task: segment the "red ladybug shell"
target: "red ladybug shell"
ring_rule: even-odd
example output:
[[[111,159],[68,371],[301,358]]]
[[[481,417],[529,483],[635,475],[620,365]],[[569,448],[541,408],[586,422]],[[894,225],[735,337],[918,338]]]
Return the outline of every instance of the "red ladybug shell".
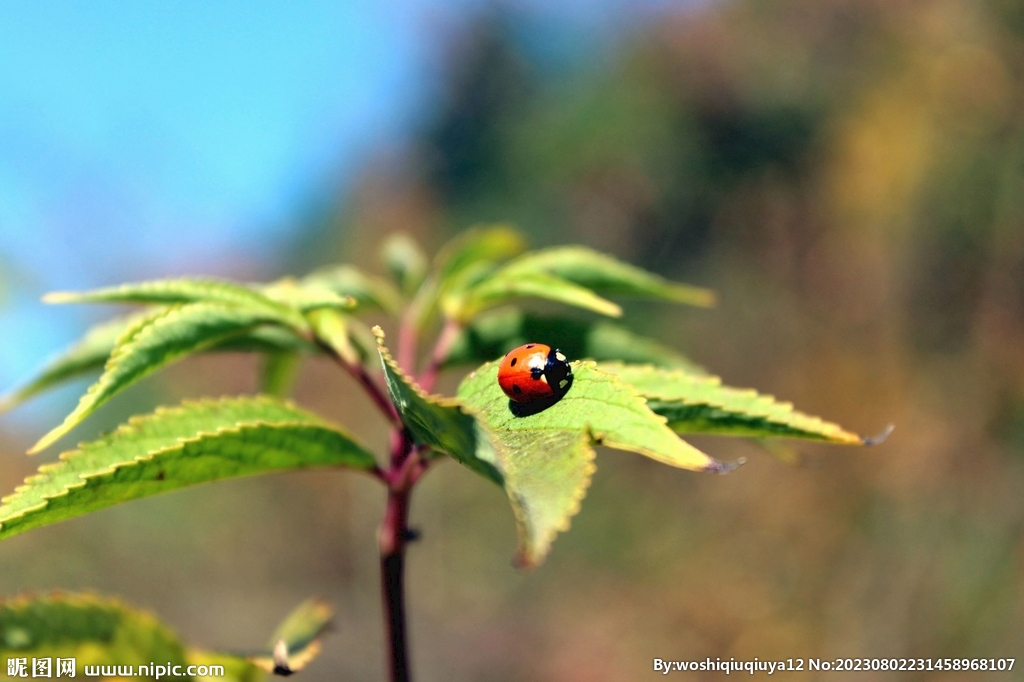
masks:
[[[498,382],[504,393],[515,402],[526,403],[541,399],[560,398],[569,387],[572,378],[571,369],[564,355],[559,351],[544,344],[530,343],[512,350],[503,359],[498,370]]]

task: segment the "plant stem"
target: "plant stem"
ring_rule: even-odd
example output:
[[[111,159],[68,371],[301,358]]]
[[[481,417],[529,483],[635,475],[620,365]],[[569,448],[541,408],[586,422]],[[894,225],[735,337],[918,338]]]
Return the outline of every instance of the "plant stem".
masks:
[[[326,343],[318,341],[318,345],[323,349],[351,376],[359,383],[377,406],[393,425],[401,428],[401,422],[396,409],[384,391],[370,375],[362,364],[348,362],[332,347]]]
[[[408,656],[404,596],[404,565],[406,545],[409,537],[408,520],[409,498],[414,477],[407,475],[409,468],[405,465],[412,451],[411,441],[403,434],[395,434],[391,471],[393,478],[389,481],[387,502],[384,519],[379,535],[381,581],[385,629],[387,640],[390,677],[391,682],[408,682],[411,678]]]
[[[365,388],[379,408],[394,424],[399,425],[401,423],[397,410],[391,401],[377,383],[373,379],[362,364],[350,365],[346,362],[346,367],[354,378]]]
[[[437,339],[428,365],[421,376],[419,382],[422,388],[428,392],[432,391],[439,371],[442,364],[446,359],[461,330],[461,325],[453,319],[447,319]]]
[[[422,448],[417,447],[394,406],[388,400],[389,413],[396,425],[391,434],[391,455],[389,465],[381,477],[389,489],[384,519],[379,532],[380,571],[385,630],[387,639],[390,682],[407,682],[411,679],[406,632],[404,589],[404,570],[406,546],[411,536],[408,526],[409,500],[413,486],[426,469],[428,462],[422,458]],[[397,354],[398,365],[411,376],[415,376],[418,333],[416,321],[416,306],[412,305],[405,311],[400,324]],[[434,377],[459,329],[450,330],[446,327],[435,348],[427,373]]]
[[[415,321],[408,312],[403,318],[399,328],[399,336],[396,360],[400,368],[404,370],[409,376],[415,376],[416,366],[416,359],[417,333]]]

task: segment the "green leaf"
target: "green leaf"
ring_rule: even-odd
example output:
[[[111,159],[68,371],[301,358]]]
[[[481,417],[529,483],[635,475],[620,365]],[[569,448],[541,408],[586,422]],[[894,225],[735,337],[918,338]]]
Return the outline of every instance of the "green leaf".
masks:
[[[405,294],[409,295],[417,290],[427,274],[427,259],[418,243],[410,235],[403,233],[396,233],[389,236],[385,241],[381,250],[382,259],[394,279]]]
[[[336,311],[323,310],[310,315],[310,321],[317,339],[335,353],[348,364],[353,365],[360,362],[360,358],[351,341],[349,332],[351,319],[345,315]]]
[[[424,445],[449,455],[472,470],[501,485],[503,480],[495,465],[494,448],[487,433],[483,431],[476,418],[461,407],[457,401],[427,394],[398,367],[384,343],[384,332],[378,327],[374,327],[388,391],[403,423],[417,444]]]
[[[320,349],[313,343],[297,336],[290,330],[279,326],[269,325],[263,325],[227,337],[206,349],[211,352],[245,352],[310,354],[319,353]]]
[[[5,412],[42,393],[64,383],[101,371],[113,351],[117,340],[128,328],[154,313],[147,312],[116,318],[94,326],[81,339],[48,363],[36,377],[21,387],[0,398],[0,413]],[[297,337],[292,332],[277,326],[261,326],[246,332],[228,337],[207,349],[212,352],[259,352],[271,354],[308,354],[320,352],[315,345]]]
[[[703,375],[704,370],[675,351],[653,340],[636,334],[624,327],[605,320],[587,321],[563,316],[552,317],[526,313],[514,308],[506,308],[488,313],[475,319],[469,327],[461,330],[446,359],[445,365],[478,364],[503,355],[512,349],[529,342],[539,342],[558,348],[570,358],[576,359],[613,360],[635,363],[648,363],[659,366],[669,367]]]
[[[679,433],[704,433],[756,437],[789,437],[819,440],[840,444],[865,444],[865,439],[833,423],[796,411],[791,403],[778,401],[772,396],[759,394],[754,389],[741,389],[723,386],[719,378],[712,376],[696,376],[688,373],[641,365],[629,365],[617,363],[602,363],[599,369],[614,374],[635,387],[646,398],[651,409],[667,418],[672,429]]]
[[[622,315],[621,308],[602,295],[640,296],[709,307],[714,303],[714,294],[709,290],[673,282],[585,247],[560,247],[526,254],[495,269],[499,261],[521,249],[523,244],[517,234],[502,227],[490,230],[472,231],[456,240],[439,258],[436,279],[431,279],[416,298],[413,318],[421,329],[431,317],[437,303],[446,317],[464,325],[485,310],[523,298],[539,298],[581,308],[614,317]]]
[[[603,295],[618,295],[651,298],[704,307],[713,306],[715,301],[714,292],[703,288],[673,282],[602,253],[580,246],[562,246],[529,253],[507,265],[496,276],[512,278],[532,274],[547,274],[569,281]]]
[[[466,291],[483,282],[499,263],[523,252],[526,248],[526,241],[518,231],[505,225],[487,226],[467,230],[444,246],[438,253],[434,263],[434,273],[431,286],[426,293],[430,295],[428,313],[438,303],[446,316],[464,320],[459,309],[465,305]]]
[[[125,388],[166,365],[190,354],[205,350],[236,334],[247,332],[262,324],[279,321],[276,314],[261,308],[237,308],[214,303],[192,303],[159,309],[130,327],[118,340],[101,377],[89,389],[63,423],[44,436],[29,452],[34,453],[46,448],[75,427],[111,398]]]
[[[162,408],[149,415],[135,418],[104,437],[61,455],[60,461],[43,466],[0,505],[0,539],[34,528],[95,511],[122,502],[219,479],[318,466],[343,466],[366,470],[374,468],[374,457],[345,432],[292,405],[265,397],[189,402],[174,408]]]
[[[296,353],[288,353],[274,352],[263,356],[260,369],[260,392],[276,397],[286,397],[291,393],[301,365],[301,357]]]
[[[304,668],[320,651],[319,639],[329,626],[333,615],[333,609],[325,602],[316,598],[305,601],[293,610],[274,632],[268,645],[270,655],[250,658],[252,662],[264,670],[281,674],[290,674]]]
[[[268,647],[271,651],[279,640],[283,639],[287,644],[290,653],[297,654],[308,646],[320,636],[330,624],[333,614],[333,609],[323,600],[316,598],[312,598],[305,601],[293,610],[277,628],[268,642]]]
[[[308,313],[321,309],[332,309],[336,310],[353,308],[356,303],[352,297],[339,294],[329,288],[316,283],[301,283],[292,278],[285,278],[271,284],[260,287],[261,291],[270,299],[303,313]]]
[[[467,289],[480,282],[495,269],[499,263],[522,252],[527,246],[522,235],[510,227],[498,225],[467,230],[449,241],[437,254],[431,275],[419,289],[411,304],[408,319],[412,320],[417,330],[423,330],[437,312],[439,302],[449,317],[458,317],[457,309],[462,303]]]
[[[348,315],[345,319],[348,336],[353,348],[361,361],[365,363],[373,359],[372,363],[375,368],[376,364],[376,338],[370,327],[361,320]]]
[[[319,269],[309,274],[301,280],[304,285],[313,285],[325,288],[339,295],[352,298],[357,309],[380,309],[388,313],[393,314],[399,311],[402,301],[401,293],[387,280],[367,274],[352,265],[335,265]]]
[[[63,383],[102,369],[114,346],[117,338],[127,329],[148,315],[150,313],[140,313],[117,318],[92,326],[81,339],[49,361],[40,371],[37,376],[26,384],[0,398],[0,413],[5,412],[41,393]]]
[[[692,470],[722,472],[731,469],[684,442],[666,426],[665,419],[651,412],[642,398],[633,387],[611,374],[600,371],[592,361],[573,362],[574,383],[560,400],[540,410],[511,404],[497,383],[497,362],[488,363],[469,375],[460,385],[457,393],[459,400],[485,423],[489,434],[495,439],[497,462],[516,517],[519,530],[518,562],[524,566],[534,566],[543,560],[555,535],[568,527],[570,518],[577,512],[593,471],[591,444],[597,444],[638,453],[669,465]]]
[[[132,283],[82,292],[57,292],[45,295],[43,300],[50,303],[124,303],[169,305],[201,302],[222,304],[244,308],[262,309],[269,313],[274,313],[280,322],[300,330],[307,328],[302,315],[296,310],[244,285],[221,280],[181,278]]]
[[[441,301],[445,315],[464,324],[485,310],[523,298],[536,298],[548,300],[592,311],[604,315],[616,317],[621,316],[622,310],[618,305],[599,296],[589,289],[552,275],[541,273],[524,273],[508,277],[506,272],[500,271],[486,278],[463,294],[447,297]]]
[[[76,658],[75,677],[83,676],[85,666],[135,666],[153,663],[179,665],[186,665],[185,653],[176,635],[150,614],[125,605],[117,600],[86,594],[51,593],[43,596],[25,595],[0,601],[0,650],[5,658],[27,658],[30,675],[32,658]],[[56,662],[52,661],[51,675],[56,676]],[[169,675],[169,679],[191,679],[183,676],[175,678]]]
[[[449,288],[456,279],[469,268],[482,263],[491,267],[495,264],[521,254],[528,247],[523,234],[508,226],[496,225],[485,227],[478,227],[464,231],[450,241],[439,251],[435,263],[435,270],[443,288]]]
[[[233,654],[192,649],[185,650],[174,633],[149,613],[127,605],[118,600],[89,593],[54,593],[39,596],[30,594],[0,601],[0,652],[6,658],[25,659],[28,677],[32,675],[31,658],[75,658],[75,677],[84,676],[87,666],[120,667],[132,666],[135,678],[154,679],[160,672],[160,679],[226,680],[230,682],[257,682],[274,669],[272,656],[268,655],[248,657]],[[312,599],[300,604],[276,630],[273,642],[284,641],[288,651],[288,673],[300,670],[319,652],[319,637],[328,625],[333,614],[332,609],[323,601]],[[203,677],[187,677],[190,666],[223,666],[225,674],[213,674]],[[157,669],[149,670],[151,664],[158,666],[181,666],[185,675],[178,676]],[[57,677],[56,660],[51,660],[50,677]]]

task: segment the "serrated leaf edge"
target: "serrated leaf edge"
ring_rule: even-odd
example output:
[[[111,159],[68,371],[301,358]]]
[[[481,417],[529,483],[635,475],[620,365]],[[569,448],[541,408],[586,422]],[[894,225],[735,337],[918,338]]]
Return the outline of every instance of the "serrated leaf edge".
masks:
[[[592,443],[627,452],[632,452],[673,467],[696,471],[715,472],[730,470],[734,467],[707,454],[680,437],[669,427],[667,418],[652,411],[642,393],[633,385],[623,380],[613,373],[602,371],[598,362],[591,360],[576,361],[580,367],[587,366],[598,373],[610,376],[618,383],[630,391],[631,395],[655,420],[661,424],[680,440],[687,449],[698,454],[707,461],[706,465],[698,469],[685,466],[675,463],[653,450],[640,446],[623,444],[613,439],[608,439],[600,430],[592,425],[588,425],[592,438]]]
[[[456,407],[465,414],[476,418],[478,415],[456,398],[435,394],[431,394],[426,391],[398,365],[397,361],[394,359],[385,343],[386,334],[379,325],[375,325],[371,330],[377,341],[378,350],[391,369],[402,378],[407,385],[411,387],[418,396],[428,402],[444,407]]]
[[[574,517],[581,511],[583,502],[592,484],[593,477],[597,470],[595,447],[590,433],[583,433],[581,438],[587,464],[585,472],[585,479],[572,498],[572,504],[566,512],[559,523],[550,527],[539,543],[535,540],[534,544],[540,546],[543,550],[538,553],[533,552],[529,544],[523,542],[524,534],[517,532],[517,547],[514,563],[517,568],[532,569],[542,564],[550,552],[551,547],[558,535],[569,531]],[[518,502],[512,505],[513,513],[518,528],[530,528],[521,511],[525,506]],[[506,491],[511,499],[511,491]]]
[[[517,547],[514,563],[517,568],[528,569],[537,567],[545,560],[556,537],[570,529],[572,520],[580,511],[597,469],[595,446],[599,445],[640,455],[676,468],[717,473],[729,473],[746,461],[742,459],[734,463],[726,463],[712,457],[680,438],[685,447],[697,453],[707,460],[707,464],[700,470],[681,466],[646,448],[624,445],[616,441],[607,439],[596,430],[593,425],[589,424],[580,437],[587,452],[588,464],[585,483],[575,493],[572,505],[558,524],[550,527],[540,543],[535,538],[534,545],[542,546],[542,552],[534,553],[528,542],[524,542],[524,535],[519,529],[532,529],[523,511],[526,507],[517,495],[512,508],[517,527]],[[587,366],[601,374],[611,376],[614,381],[630,391],[637,405],[648,411],[655,420],[659,421],[671,432],[667,418],[651,411],[643,397],[635,387],[611,373],[600,370],[595,360],[579,360],[572,363],[578,367]],[[472,371],[471,375],[493,369],[501,362],[496,360],[487,362]],[[506,453],[498,438],[491,440],[499,458]],[[503,487],[512,502],[516,487],[508,485],[507,478]],[[478,417],[478,421],[489,431],[485,421]],[[469,413],[475,415],[471,408],[461,406]]]
[[[281,301],[276,300],[259,291],[259,286],[221,278],[209,277],[191,278],[185,277],[148,280],[127,283],[79,292],[71,291],[60,291],[47,293],[41,298],[44,302],[54,304],[79,303],[135,303],[129,300],[114,300],[94,299],[93,297],[102,293],[113,295],[146,285],[185,283],[201,286],[224,287],[231,290],[238,297],[230,297],[188,300],[176,302],[156,301],[154,305],[164,306],[185,305],[196,303],[206,303],[219,304],[231,307],[242,307],[246,304],[256,305],[281,316],[281,321],[286,321],[297,329],[305,331],[307,327],[301,311]]]
[[[350,310],[356,306],[356,301],[352,296],[339,294],[327,287],[317,283],[307,283],[292,277],[284,277],[268,284],[252,285],[253,290],[265,297],[270,301],[305,316],[312,312],[323,309],[338,310]],[[293,304],[288,298],[290,290],[312,296],[309,300],[298,300],[297,304]],[[313,295],[322,296],[319,300],[311,298]]]
[[[79,417],[79,410],[84,410],[91,400],[93,395],[101,389],[103,376],[116,365],[117,360],[127,352],[123,348],[144,329],[158,320],[168,316],[180,307],[180,304],[156,309],[127,328],[117,339],[113,350],[105,363],[100,378],[91,384],[86,391],[80,398],[75,408],[65,418],[62,423],[47,433],[29,450],[27,454],[35,454],[46,448],[73,428],[72,420]]]
[[[822,427],[822,435],[835,435],[837,440],[828,437],[827,442],[843,445],[868,445],[868,439],[845,429],[837,423],[798,410],[792,402],[778,399],[773,395],[759,392],[755,389],[734,387],[723,383],[722,378],[714,375],[699,376],[676,370],[667,370],[648,363],[635,365],[616,362],[599,363],[608,366],[614,365],[649,370],[665,374],[678,376],[686,382],[708,384],[730,390],[747,397],[754,397],[787,410],[795,416],[805,419]],[[688,401],[685,397],[667,395],[656,391],[649,392],[633,386],[644,399],[662,400],[668,402],[680,402],[686,405],[702,405],[727,411],[733,411],[724,403],[705,400]],[[754,417],[763,418],[772,423],[787,427],[785,422],[775,421],[769,411],[764,409],[755,411],[742,413]],[[624,383],[629,383],[624,379],[620,379]]]
[[[132,343],[159,320],[168,318],[186,309],[194,309],[200,307],[211,309],[242,309],[238,307],[218,302],[195,302],[191,303],[169,305],[155,310],[127,329],[117,340],[100,376],[81,397],[77,405],[65,418],[61,423],[46,434],[29,450],[27,454],[35,454],[48,447],[73,429],[102,405],[93,402],[94,398],[107,384],[104,380],[108,372],[115,369],[120,360],[132,352]],[[147,368],[134,378],[131,383],[141,380],[182,355],[182,353],[159,366]],[[196,347],[197,351],[212,346],[225,337],[215,337]]]
[[[345,431],[313,414],[307,413],[310,417],[310,421],[290,420],[281,421],[261,420],[245,420],[210,431],[199,431],[191,436],[177,438],[174,444],[148,451],[128,461],[115,463],[104,468],[80,475],[75,483],[67,484],[59,491],[43,497],[39,504],[26,508],[15,514],[0,521],[0,531],[12,520],[23,518],[27,515],[47,508],[52,500],[66,496],[72,491],[86,486],[89,480],[152,460],[156,457],[205,438],[231,432],[240,433],[246,429],[262,426],[284,427],[291,426],[314,426],[334,430],[348,437]],[[146,415],[135,415],[103,438],[107,439],[127,435],[138,428],[140,423],[161,418],[168,413],[183,412],[187,409],[208,406],[213,407],[228,400],[260,402],[270,405],[284,405],[301,412],[305,412],[289,401],[275,400],[265,396],[258,396],[250,399],[231,398],[188,400],[176,406],[163,406]],[[29,490],[48,473],[61,468],[63,464],[82,454],[85,447],[96,441],[78,443],[78,447],[60,454],[58,461],[42,465],[9,495],[0,498],[0,507]]]
[[[40,386],[40,382],[57,368],[66,365],[70,356],[81,352],[83,347],[89,339],[103,331],[120,323],[125,326],[125,330],[153,312],[151,310],[137,312],[112,318],[90,325],[80,337],[46,359],[30,379],[0,395],[0,415],[20,405],[39,394],[71,378],[66,377],[51,384]]]
[[[76,591],[54,590],[39,592],[29,590],[7,597],[0,596],[0,608],[5,607],[15,609],[28,607],[36,603],[62,603],[77,607],[88,607],[92,606],[106,608],[129,614],[134,617],[147,621],[147,624],[159,629],[181,646],[179,636],[157,616],[153,612],[128,603],[117,597],[100,594],[91,590]]]
[[[377,341],[378,351],[381,357],[387,364],[421,399],[438,406],[448,408],[455,408],[463,414],[472,418],[476,424],[477,430],[485,435],[496,456],[502,451],[499,441],[492,434],[484,419],[475,411],[457,398],[428,393],[400,367],[391,355],[389,350],[385,343],[385,333],[378,324],[371,330]],[[504,475],[501,469],[486,461],[503,480]],[[494,479],[491,475],[485,477],[503,487],[505,482]],[[401,419],[402,409],[395,405]],[[431,447],[438,452],[444,452],[435,448]]]
[[[570,529],[572,520],[580,511],[597,469],[595,445],[600,444],[594,437],[590,426],[580,435],[588,463],[585,481],[574,496],[572,505],[558,524],[550,528],[542,543],[533,543],[543,545],[543,552],[537,554],[526,549],[530,544],[523,542],[524,535],[517,531],[517,549],[513,563],[517,568],[528,569],[537,567],[545,560],[556,537]],[[517,528],[531,528],[521,510],[527,506],[519,502],[517,497],[516,503],[511,505]],[[477,418],[482,427],[490,432],[485,421],[470,407],[463,405],[463,409]],[[506,453],[499,440],[492,437],[492,443],[499,457]],[[490,361],[474,369],[471,374],[496,366],[499,361]],[[505,481],[503,487],[511,501],[513,492]]]

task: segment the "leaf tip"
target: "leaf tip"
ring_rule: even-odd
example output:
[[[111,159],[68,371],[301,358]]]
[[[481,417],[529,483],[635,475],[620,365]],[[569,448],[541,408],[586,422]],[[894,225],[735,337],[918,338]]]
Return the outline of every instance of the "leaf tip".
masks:
[[[272,658],[273,662],[273,674],[283,676],[287,676],[293,674],[294,670],[289,666],[288,654],[289,654],[287,642],[283,637],[278,639],[273,648]]]
[[[882,432],[872,437],[865,437],[861,438],[861,443],[866,446],[871,446],[878,445],[886,441],[895,429],[895,424],[889,424]],[[0,412],[2,412],[2,403],[0,403]]]
[[[25,454],[34,455],[44,450],[50,446],[64,434],[59,427],[56,429],[52,430],[35,443]]]
[[[521,552],[517,552],[513,558],[511,564],[514,569],[522,571],[528,571],[537,567],[540,563],[536,559]]]
[[[60,291],[55,292],[50,292],[43,295],[41,300],[45,303],[52,304],[57,304],[70,303],[76,300],[78,295],[74,292]]]
[[[711,308],[715,307],[719,301],[718,293],[713,290],[695,287],[688,295],[688,301],[693,305],[698,307]]]
[[[733,462],[723,462],[713,458],[709,458],[709,462],[704,469],[705,472],[720,474],[729,474],[746,464],[747,460],[745,457],[741,457]]]

